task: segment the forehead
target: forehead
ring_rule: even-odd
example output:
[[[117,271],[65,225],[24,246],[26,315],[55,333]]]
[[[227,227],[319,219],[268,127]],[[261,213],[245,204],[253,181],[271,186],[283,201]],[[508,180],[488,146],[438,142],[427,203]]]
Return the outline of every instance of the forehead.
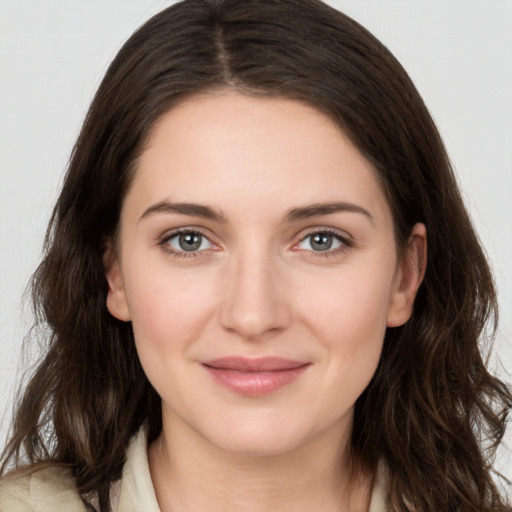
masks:
[[[373,167],[354,146],[346,135],[326,116],[314,108],[296,100],[248,96],[236,92],[223,91],[188,98],[163,115],[155,125],[138,163],[133,183],[126,200],[136,199],[140,208],[165,199],[213,204],[223,211],[238,207],[245,211],[265,205],[266,210],[291,208],[312,203],[342,201],[356,201],[376,209],[389,210],[387,203]]]

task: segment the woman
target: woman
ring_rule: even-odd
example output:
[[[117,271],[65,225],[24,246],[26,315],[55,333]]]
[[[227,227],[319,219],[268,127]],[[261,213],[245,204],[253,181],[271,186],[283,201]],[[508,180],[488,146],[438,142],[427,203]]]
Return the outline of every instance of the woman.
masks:
[[[32,282],[36,309],[52,331],[46,354],[23,393],[3,462],[19,468],[0,483],[0,510],[202,510],[420,510],[508,510],[495,487],[488,461],[501,437],[512,398],[505,386],[486,371],[479,348],[480,334],[497,310],[492,278],[458,191],[438,132],[414,86],[394,57],[370,34],[346,16],[314,0],[184,1],[156,15],[130,38],[111,65],[92,104],[78,140],[48,233],[45,257]]]

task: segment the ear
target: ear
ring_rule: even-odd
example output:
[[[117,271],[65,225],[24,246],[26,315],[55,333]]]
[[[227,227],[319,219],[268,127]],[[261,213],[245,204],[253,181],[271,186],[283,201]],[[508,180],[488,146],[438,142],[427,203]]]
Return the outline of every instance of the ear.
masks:
[[[106,302],[107,308],[111,315],[122,321],[128,321],[131,319],[127,303],[123,280],[120,265],[119,258],[113,246],[113,243],[110,239],[106,244],[106,248],[103,255],[103,263],[108,286],[108,290]]]
[[[395,327],[403,325],[410,317],[412,313],[414,301],[418,290],[424,277],[427,263],[427,236],[425,224],[417,223],[413,227],[400,261],[398,263],[394,278],[393,289],[388,310],[387,323],[387,327]]]

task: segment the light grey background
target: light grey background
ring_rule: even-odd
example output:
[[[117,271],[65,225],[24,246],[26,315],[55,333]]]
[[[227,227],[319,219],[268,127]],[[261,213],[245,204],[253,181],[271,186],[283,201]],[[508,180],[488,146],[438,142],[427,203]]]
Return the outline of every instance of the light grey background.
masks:
[[[157,0],[0,0],[0,384],[0,420],[4,411],[4,420],[0,427],[0,447],[7,430],[22,340],[31,323],[29,301],[22,302],[22,293],[38,261],[44,233],[70,151],[91,98],[108,64],[127,37],[148,17],[172,2]],[[437,122],[451,156],[475,224],[492,263],[498,286],[501,309],[501,322],[495,351],[505,368],[512,369],[512,0],[333,0],[328,3],[346,12],[367,27],[393,51],[411,75]],[[509,451],[500,453],[499,467],[512,478],[512,458]],[[512,445],[510,429],[507,444]]]

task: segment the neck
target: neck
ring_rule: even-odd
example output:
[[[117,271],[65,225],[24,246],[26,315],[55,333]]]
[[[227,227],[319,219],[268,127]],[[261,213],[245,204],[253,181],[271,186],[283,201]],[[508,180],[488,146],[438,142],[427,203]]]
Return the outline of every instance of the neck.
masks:
[[[212,512],[265,512],[277,510],[281,512],[321,510],[327,512],[349,511],[366,512],[369,506],[372,478],[368,475],[353,475],[349,459],[347,434],[340,441],[339,430],[335,429],[310,440],[307,444],[284,453],[261,455],[233,453],[214,446],[193,431],[184,432],[174,425],[172,429],[164,427],[161,436],[149,447],[149,460],[151,473],[161,512],[194,512],[208,510]]]

